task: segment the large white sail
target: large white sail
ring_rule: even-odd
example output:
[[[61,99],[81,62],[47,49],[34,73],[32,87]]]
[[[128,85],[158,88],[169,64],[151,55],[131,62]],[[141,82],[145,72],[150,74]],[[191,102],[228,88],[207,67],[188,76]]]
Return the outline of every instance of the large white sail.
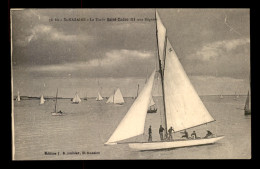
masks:
[[[114,98],[114,94],[112,94],[108,99],[106,103],[113,103]]]
[[[164,76],[164,80],[165,102],[166,114],[167,124],[167,128],[173,127],[174,131],[178,131],[189,128],[206,123],[210,122],[214,120],[205,107],[192,85],[181,64],[179,60],[168,39],[167,38],[166,51],[165,65]]]
[[[103,99],[99,92],[98,93],[98,98],[97,96],[96,100],[103,100]]]
[[[163,69],[164,67],[164,60],[165,60],[164,56],[164,52],[166,37],[166,29],[162,23],[162,22],[156,10],[156,16],[157,32],[158,44],[159,56],[161,61],[161,65]]]
[[[147,111],[150,100],[151,94],[152,89],[154,80],[155,70],[154,70],[149,79],[142,90],[139,95],[130,108],[112,135],[109,139],[105,144],[110,144],[139,135],[144,133],[145,118],[146,118]]]
[[[73,99],[73,103],[80,103],[81,101],[81,100],[77,93],[76,93]]]
[[[124,103],[124,100],[121,92],[119,88],[118,88],[115,93],[114,96],[114,102],[115,104],[119,104]]]
[[[17,95],[17,96],[16,100],[19,101],[20,101],[20,95],[18,90]]]
[[[45,100],[43,96],[44,95],[41,95],[40,102],[40,104],[44,104]]]

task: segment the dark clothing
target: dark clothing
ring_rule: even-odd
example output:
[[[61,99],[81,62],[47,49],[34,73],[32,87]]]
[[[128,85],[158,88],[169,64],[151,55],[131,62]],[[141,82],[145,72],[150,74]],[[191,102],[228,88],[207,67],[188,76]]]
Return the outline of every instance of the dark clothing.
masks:
[[[149,127],[148,133],[151,134],[152,133],[152,129],[150,128]]]
[[[171,127],[168,131],[169,135],[169,139],[168,137],[169,140],[173,140],[172,133],[174,131]]]
[[[187,138],[188,140],[188,132],[186,131],[183,132],[184,136],[183,134],[182,138]]]
[[[207,137],[214,135],[209,131],[207,129],[207,133],[205,137],[205,138],[209,138]]]
[[[148,131],[149,137],[148,138],[148,142],[151,142],[152,140],[152,131],[151,126]]]
[[[164,131],[164,128],[162,127],[159,128],[159,133]]]
[[[163,140],[163,134],[164,128],[162,127],[159,128],[160,139]]]
[[[193,138],[197,138],[196,133],[194,132],[190,135],[193,136],[195,137]]]

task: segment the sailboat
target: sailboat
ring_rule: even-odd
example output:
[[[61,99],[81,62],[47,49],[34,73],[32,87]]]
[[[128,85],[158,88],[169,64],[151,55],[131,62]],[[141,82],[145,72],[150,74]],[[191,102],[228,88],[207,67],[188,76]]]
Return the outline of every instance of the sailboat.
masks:
[[[84,100],[88,100],[87,97],[87,93],[85,98],[84,96]]]
[[[96,101],[102,101],[103,99],[99,91],[98,93],[98,97],[97,95]]]
[[[233,100],[238,100],[239,99],[239,95],[235,92],[235,98],[234,96]]]
[[[121,105],[125,103],[123,102],[125,102],[121,92],[119,88],[116,89],[118,90],[114,91],[114,94],[109,97],[106,103],[112,103]]]
[[[251,115],[251,100],[250,91],[248,91],[247,97],[244,108],[245,115]]]
[[[16,101],[20,102],[20,95],[18,90],[17,95]]]
[[[111,136],[105,144],[105,145],[128,144],[130,148],[143,151],[146,150],[157,150],[181,147],[194,146],[209,144],[212,144],[221,139],[225,136],[218,136],[214,135],[213,137],[196,139],[177,140],[169,141],[168,140],[148,142],[120,142],[126,139],[134,137],[143,134],[144,132],[145,121],[148,107],[151,99],[151,95],[154,81],[155,72],[159,72],[161,79],[164,110],[163,113],[163,126],[167,134],[167,128],[173,127],[175,133],[177,132],[204,124],[215,121],[209,113],[193,87],[168,39],[166,35],[166,29],[162,23],[156,10],[155,16],[156,18],[156,32],[158,52],[159,71],[154,70],[148,81],[143,88],[138,97],[134,102]]]
[[[40,104],[44,104],[45,100],[46,101],[43,96],[44,95],[41,95],[40,100]]]
[[[51,113],[53,117],[54,116],[62,116],[63,114],[63,112],[62,111],[58,111],[57,113],[57,103],[58,91],[58,87],[57,89],[55,103],[55,107],[54,112]]]
[[[155,103],[152,96],[151,97],[150,102],[148,107],[149,107],[147,111],[147,113],[156,113],[157,112],[157,108],[155,107]]]
[[[73,104],[79,104],[81,101],[80,96],[79,98],[77,91],[72,101]]]

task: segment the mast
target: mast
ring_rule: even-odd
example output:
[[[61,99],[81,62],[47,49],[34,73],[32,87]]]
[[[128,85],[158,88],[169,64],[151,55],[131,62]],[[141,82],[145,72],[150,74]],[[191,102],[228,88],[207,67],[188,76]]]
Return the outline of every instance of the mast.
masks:
[[[55,108],[55,113],[56,111],[57,99],[58,92],[58,88],[57,87],[56,97]]]
[[[165,130],[167,134],[167,123],[166,114],[165,101],[164,86],[164,82],[163,71],[161,65],[161,61],[159,51],[158,36],[157,22],[156,11],[155,9],[156,26],[156,40],[157,38],[156,43],[157,41],[158,54],[159,68],[159,72],[161,79],[162,88],[163,100],[164,114],[163,114],[165,125]],[[164,44],[163,55],[165,55],[165,46]],[[166,39],[165,37],[165,41],[166,43]]]

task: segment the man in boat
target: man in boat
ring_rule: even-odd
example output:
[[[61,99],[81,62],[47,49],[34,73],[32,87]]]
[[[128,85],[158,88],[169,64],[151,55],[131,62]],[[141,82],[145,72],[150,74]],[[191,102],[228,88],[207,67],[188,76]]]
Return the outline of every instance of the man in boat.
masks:
[[[58,113],[62,114],[62,111],[60,110],[59,109]]]
[[[185,135],[181,135],[183,136],[180,138],[184,138],[188,139],[188,133],[185,129],[184,132],[180,132]]]
[[[151,124],[148,130],[149,138],[148,137],[148,142],[152,142],[152,133]]]
[[[207,133],[205,137],[203,138],[207,138],[213,136],[212,131],[211,133],[208,129],[207,132]]]
[[[191,135],[192,138],[195,139],[197,138],[196,132],[194,130],[193,133]]]
[[[173,140],[172,133],[174,131],[172,127],[170,127],[170,129],[168,131],[169,135],[168,140],[171,140],[169,141]]]
[[[164,129],[161,124],[159,129],[160,139],[163,140],[163,133]]]

